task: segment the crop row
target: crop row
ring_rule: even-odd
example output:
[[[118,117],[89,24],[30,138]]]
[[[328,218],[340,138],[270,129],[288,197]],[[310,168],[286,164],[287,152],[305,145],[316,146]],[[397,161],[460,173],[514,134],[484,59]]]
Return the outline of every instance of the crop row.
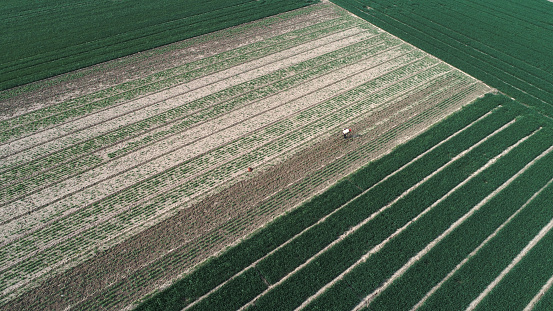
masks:
[[[113,230],[124,231],[121,226],[135,225],[134,221],[144,221],[161,208],[160,203],[172,205],[178,202],[177,198],[182,198],[183,191],[188,194],[196,193],[196,191],[190,191],[188,187],[199,187],[203,185],[197,180],[189,184],[184,184],[182,189],[177,188],[157,199],[157,203],[145,205],[135,205],[137,196],[131,195],[128,190],[108,200],[104,200],[78,213],[67,219],[63,219],[52,225],[3,249],[2,253],[9,257],[16,254],[19,258],[23,249],[30,251],[36,250],[36,242],[46,246],[52,241],[61,237],[67,238],[66,229],[74,232],[73,227],[82,230],[94,224],[81,216],[103,219],[102,215],[109,215],[123,202],[130,202],[133,206],[130,211],[116,218],[112,218],[109,222],[94,228],[95,233],[88,231],[92,236],[88,236],[89,242],[80,241],[86,237],[80,234],[78,247],[73,239],[54,248],[64,249],[63,257],[67,258],[70,249],[75,247],[81,249],[98,239],[105,239]],[[219,172],[228,177],[228,170],[237,170],[247,164],[239,164],[246,160],[248,164],[256,159],[263,160],[272,153],[278,153],[302,141],[305,137],[309,137],[309,131],[319,131],[328,128],[328,124],[335,126],[344,121],[338,116],[331,116],[315,125],[303,128],[302,133],[295,134],[293,133],[274,142],[272,147],[265,147],[254,153],[248,153],[245,160],[238,158],[235,163],[231,162],[224,167],[219,168]],[[20,266],[15,270],[25,269],[25,266],[32,267],[32,271],[37,271],[40,266],[52,261],[57,262],[61,254],[55,251],[49,250],[48,254],[41,253],[41,255],[35,256],[26,264]],[[425,76],[430,77],[445,69],[438,66],[431,70],[414,76],[410,79],[394,85],[391,88],[397,88],[396,92],[417,83],[421,83],[426,80],[419,80]],[[151,179],[144,183],[139,184],[134,191],[139,197],[144,197],[144,191],[158,194],[160,187],[157,181]],[[176,179],[175,173],[188,174],[186,167],[181,165],[177,169],[164,172],[165,179],[169,181]],[[200,159],[198,164],[190,169],[209,167],[209,162],[221,158],[212,153],[204,160]],[[204,175],[208,188],[214,183],[221,181],[211,176]],[[347,119],[353,113],[363,110],[355,110],[356,106],[352,106],[344,112]],[[372,94],[373,99],[384,98],[388,95]],[[342,101],[335,99],[335,109],[339,108]],[[244,139],[245,142],[253,142],[254,136],[250,136]],[[358,104],[360,106],[370,104],[373,100]],[[236,149],[230,146],[231,153]],[[263,137],[262,141],[266,141],[268,137]],[[410,68],[418,68],[416,64]],[[371,83],[378,83],[374,79]],[[157,185],[152,189],[150,185]],[[71,225],[66,223],[71,220]],[[305,117],[313,113],[309,112]],[[48,260],[42,256],[48,256]],[[278,130],[275,134],[280,135]],[[36,266],[37,262],[42,264]],[[297,118],[303,121],[304,118]],[[389,92],[390,88],[385,89]],[[12,282],[16,279],[12,278]]]

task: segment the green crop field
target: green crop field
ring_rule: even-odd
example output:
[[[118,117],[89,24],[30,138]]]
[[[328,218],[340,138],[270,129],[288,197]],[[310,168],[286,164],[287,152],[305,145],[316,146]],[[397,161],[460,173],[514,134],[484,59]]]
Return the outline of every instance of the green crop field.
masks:
[[[553,231],[553,36],[552,3],[545,0],[420,1],[400,0],[275,0],[142,1],[115,0],[41,1],[7,0],[1,6],[0,105],[0,310],[46,309],[51,310],[414,310],[551,310],[553,306]],[[343,128],[354,129],[348,138],[341,135]]]
[[[535,107],[548,116],[553,117],[553,35],[553,17],[550,13],[553,9],[553,2],[542,0],[516,1],[491,0],[475,1],[468,0],[452,1],[429,0],[417,2],[409,0],[331,0],[362,18],[407,41],[483,81],[525,104]]]
[[[191,0],[149,1],[142,0],[129,2],[125,0],[79,1],[47,1],[5,0],[0,8],[0,25],[2,32],[0,39],[2,50],[0,54],[0,90],[43,79],[149,49],[262,18],[302,7],[314,2],[310,0],[225,0],[211,0],[200,2]]]
[[[135,310],[361,310],[462,310],[519,310],[534,305],[540,292],[545,292],[553,271],[549,255],[553,250],[553,210],[550,205],[553,191],[553,122],[503,95],[487,95],[380,159],[369,164],[293,211],[279,218],[241,243],[207,262],[166,290],[151,297]]]

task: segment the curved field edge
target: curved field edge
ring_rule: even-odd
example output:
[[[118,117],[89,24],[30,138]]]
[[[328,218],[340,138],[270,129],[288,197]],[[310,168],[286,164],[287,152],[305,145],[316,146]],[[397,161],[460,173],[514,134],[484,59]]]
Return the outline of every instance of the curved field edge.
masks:
[[[196,268],[182,279],[176,282],[164,291],[154,294],[139,305],[136,310],[179,310],[211,290],[234,274],[268,253],[298,232],[318,221],[326,215],[353,198],[408,161],[430,148],[440,140],[497,107],[501,105],[510,105],[510,99],[500,95],[487,95],[435,125],[425,132],[393,150],[394,151],[371,163],[339,181],[325,192],[314,197],[309,201],[284,215],[279,217],[265,227],[257,231],[237,245],[228,249],[217,257],[213,257]],[[263,278],[255,275],[259,280],[263,283]]]
[[[209,10],[196,8],[185,10],[185,16],[175,16],[181,1],[171,1],[172,9],[165,7],[163,13],[154,6],[146,12],[137,4],[130,7],[126,3],[115,2],[89,3],[69,11],[59,9],[65,4],[57,3],[49,8],[38,8],[33,10],[40,11],[39,19],[33,18],[20,14],[19,10],[3,11],[4,22],[13,29],[3,35],[7,43],[15,42],[12,39],[19,36],[18,45],[9,45],[5,57],[13,56],[9,59],[3,59],[2,78],[0,82],[0,90],[4,90],[20,85],[32,82],[157,47],[259,19],[306,6],[316,2],[312,0],[280,2],[275,5],[274,1],[241,1],[237,0],[230,3],[226,1],[210,1]],[[44,20],[49,20],[49,29],[58,29],[59,35],[55,36],[42,51],[33,45],[33,36],[39,36],[44,30]],[[82,19],[83,13],[102,21],[96,21],[100,28],[91,26],[88,18]],[[81,34],[68,41],[64,34],[72,32]],[[26,21],[24,29],[19,23],[13,21],[14,18]],[[136,16],[143,17],[137,24]],[[145,24],[140,29],[134,25]],[[154,17],[151,12],[161,13]],[[27,53],[17,53],[20,49]],[[22,36],[22,31],[28,35]]]

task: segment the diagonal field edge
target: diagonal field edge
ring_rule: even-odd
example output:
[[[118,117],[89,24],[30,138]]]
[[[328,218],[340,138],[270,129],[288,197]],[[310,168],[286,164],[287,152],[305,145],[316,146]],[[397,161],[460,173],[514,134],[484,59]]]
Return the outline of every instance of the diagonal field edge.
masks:
[[[546,189],[549,185],[553,183],[553,179],[551,179],[541,188],[535,193],[516,211],[491,234],[477,247],[464,259],[437,284],[415,305],[411,309],[411,311],[417,310],[447,281],[470,260],[473,256],[477,254],[479,250],[483,248],[487,243],[497,235],[497,233],[510,223],[519,213]],[[550,278],[551,282],[553,282],[553,278]]]

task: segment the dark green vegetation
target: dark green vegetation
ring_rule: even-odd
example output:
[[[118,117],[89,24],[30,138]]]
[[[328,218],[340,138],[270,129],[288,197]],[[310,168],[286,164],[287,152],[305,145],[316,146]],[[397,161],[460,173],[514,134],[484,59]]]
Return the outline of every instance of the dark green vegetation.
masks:
[[[549,116],[553,116],[553,40],[553,17],[550,13],[553,8],[553,3],[543,0],[516,1],[494,0],[473,1],[469,0],[452,1],[432,0],[425,1],[397,0],[331,0],[364,19],[432,54],[509,95],[522,103],[532,106]]]
[[[229,0],[225,1],[217,0],[200,1],[188,0],[148,1],[105,0],[97,1],[70,1],[66,0],[52,1],[5,0],[0,8],[0,25],[2,32],[0,39],[2,50],[0,54],[0,90],[35,81],[160,46],[302,7],[317,2],[314,0]]]
[[[208,261],[168,289],[155,295],[141,305],[138,310],[177,310],[187,306],[192,310],[222,310],[247,305],[250,310],[291,310],[303,304],[307,310],[350,310],[383,285],[382,292],[370,300],[370,307],[380,310],[407,310],[418,303],[437,283],[444,282],[422,307],[429,310],[443,309],[456,310],[465,308],[498,276],[553,217],[553,212],[544,202],[551,201],[553,125],[550,120],[502,95],[488,95],[378,160],[371,163],[319,196],[278,219],[220,256]],[[550,240],[553,233],[549,233],[505,279],[480,305],[481,309],[501,305],[507,309],[515,303],[525,307],[551,275],[549,260]],[[387,283],[401,267],[408,267],[392,282]],[[530,283],[523,288],[531,290],[519,296],[521,282]],[[527,270],[540,277],[528,279],[524,276]],[[500,300],[502,296],[510,296],[514,301]],[[445,277],[464,261],[451,277]],[[309,304],[305,300],[317,295]]]

